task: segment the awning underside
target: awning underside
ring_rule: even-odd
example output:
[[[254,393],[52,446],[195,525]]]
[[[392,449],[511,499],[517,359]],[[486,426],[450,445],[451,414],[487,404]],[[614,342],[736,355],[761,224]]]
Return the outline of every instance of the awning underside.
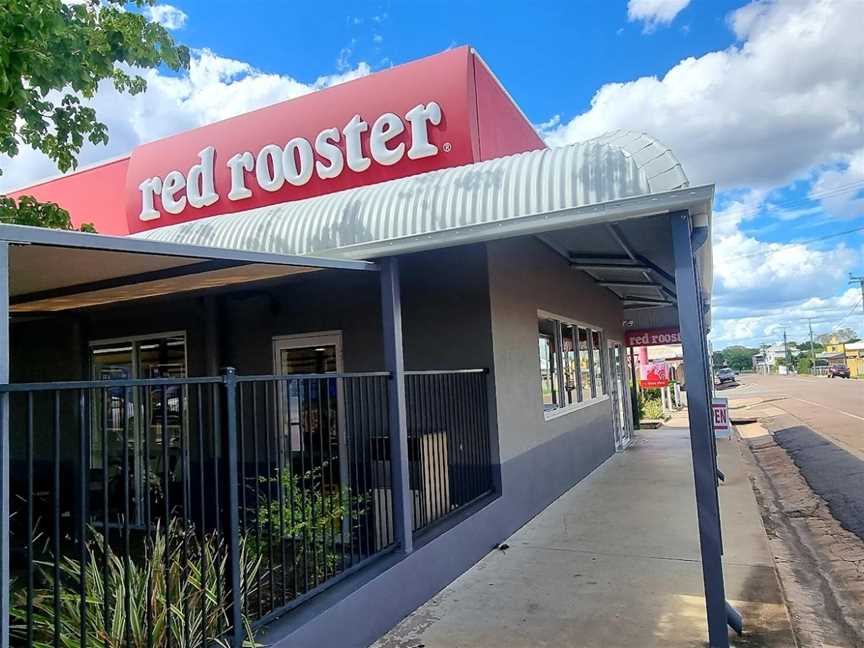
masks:
[[[621,302],[626,328],[643,329],[670,327],[678,327],[677,297],[674,256],[671,243],[669,214],[660,214],[655,216],[560,230],[538,234],[537,238],[567,260],[574,271],[584,272],[599,285],[614,294]]]

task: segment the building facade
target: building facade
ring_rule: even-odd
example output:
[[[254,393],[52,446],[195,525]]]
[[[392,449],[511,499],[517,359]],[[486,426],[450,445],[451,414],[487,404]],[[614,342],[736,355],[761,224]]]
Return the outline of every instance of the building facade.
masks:
[[[100,236],[0,227],[9,327],[5,339],[2,412],[9,434],[3,503],[7,529],[4,614],[18,615],[17,642],[50,641],[57,629],[38,625],[29,603],[59,581],[59,571],[36,575],[34,566],[69,554],[86,577],[88,564],[109,566],[105,545],[126,565],[147,562],[159,538],[177,550],[179,574],[210,573],[220,603],[209,608],[184,577],[165,589],[167,627],[192,633],[171,610],[170,599],[199,601],[201,640],[226,636],[237,646],[250,631],[265,645],[366,646],[628,443],[633,433],[631,389],[625,342],[627,330],[679,327],[685,361],[711,645],[728,645],[726,623],[735,621],[723,595],[716,457],[709,414],[710,379],[705,338],[710,322],[712,186],[692,188],[673,153],[645,134],[619,132],[561,149],[549,150],[474,50],[460,49],[141,147],[129,156],[15,193],[61,202],[77,222],[95,222]],[[96,602],[84,586],[80,610],[105,619],[133,597],[128,585]],[[34,545],[36,536],[47,538],[47,555]]]

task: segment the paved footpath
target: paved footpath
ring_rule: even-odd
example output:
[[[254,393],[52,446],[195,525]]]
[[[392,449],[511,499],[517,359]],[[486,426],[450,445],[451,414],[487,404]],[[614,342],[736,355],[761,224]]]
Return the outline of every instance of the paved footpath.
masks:
[[[508,539],[506,550],[495,550],[375,644],[375,648],[689,648],[704,646],[707,633],[688,430],[667,427],[638,433],[633,447],[615,455]],[[744,614],[745,636],[730,638],[734,648],[789,648],[796,646],[765,532],[738,441],[725,438],[718,441],[719,458],[728,479],[720,490],[724,538],[726,543],[725,572],[727,598]]]

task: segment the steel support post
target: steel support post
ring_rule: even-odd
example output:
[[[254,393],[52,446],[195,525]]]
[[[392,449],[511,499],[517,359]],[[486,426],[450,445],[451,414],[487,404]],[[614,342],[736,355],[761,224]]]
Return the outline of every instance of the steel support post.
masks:
[[[675,276],[681,338],[687,378],[688,410],[702,568],[707,612],[709,643],[712,648],[729,648],[727,616],[721,553],[720,524],[710,403],[704,330],[694,253],[691,242],[691,224],[688,212],[677,212],[670,215],[675,263]]]
[[[402,553],[410,553],[413,549],[413,528],[409,479],[409,465],[402,327],[399,261],[394,256],[382,260],[380,273],[385,366],[390,375],[388,383],[388,409],[392,498],[395,539]]]
[[[0,397],[0,648],[9,648],[10,604],[10,518],[10,465],[9,394],[5,392]],[[10,378],[9,269],[9,242],[0,241],[0,383],[8,385]]]
[[[243,606],[241,584],[239,505],[239,496],[237,432],[237,384],[236,372],[233,366],[223,369],[225,392],[225,467],[226,509],[224,514],[230,591],[230,612],[231,624],[230,643],[233,648],[241,648],[244,640],[244,630],[242,618]]]

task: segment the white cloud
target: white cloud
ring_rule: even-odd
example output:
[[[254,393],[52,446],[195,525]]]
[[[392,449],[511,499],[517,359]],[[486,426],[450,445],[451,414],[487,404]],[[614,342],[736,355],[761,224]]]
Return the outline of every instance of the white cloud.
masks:
[[[774,208],[766,200],[766,192],[746,191],[714,213],[714,287],[712,299],[713,319],[712,339],[716,348],[738,343],[755,344],[765,341],[776,341],[776,331],[785,326],[791,336],[800,339],[808,317],[817,318],[813,328],[817,333],[828,332],[861,298],[857,289],[837,295],[838,289],[847,285],[847,273],[864,260],[864,251],[851,248],[842,242],[830,248],[819,248],[803,243],[761,241],[743,232],[740,226],[761,212],[771,214],[805,210],[785,210]],[[845,324],[864,329],[859,323],[846,321]]]
[[[144,13],[150,20],[158,23],[167,29],[172,30],[180,29],[185,26],[188,18],[187,14],[178,8],[168,4],[158,4],[144,8]]]
[[[864,216],[864,147],[850,156],[847,163],[841,168],[832,168],[820,171],[812,185],[810,195],[813,199],[818,200],[825,211],[840,218],[852,218]]]
[[[842,160],[864,146],[864,59],[861,55],[860,4],[847,0],[778,0],[774,2],[754,2],[732,13],[729,22],[739,42],[730,48],[682,60],[661,77],[643,77],[629,82],[604,84],[594,96],[589,110],[543,133],[551,146],[588,139],[615,128],[647,131],[671,147],[681,159],[688,174],[695,183],[716,182],[720,189],[739,187],[765,188],[780,186],[805,175],[815,166]]]
[[[728,22],[737,42],[729,48],[682,60],[661,76],[603,85],[595,94],[587,111],[568,120],[555,116],[539,127],[546,141],[553,146],[588,139],[618,128],[648,132],[668,145],[680,159],[693,184],[716,183],[727,204],[714,214],[714,339],[717,346],[770,334],[765,328],[782,322],[793,328],[809,313],[841,316],[852,307],[836,295],[846,284],[847,272],[860,267],[864,253],[843,244],[767,243],[741,230],[760,213],[772,219],[769,228],[782,235],[783,223],[806,223],[861,216],[864,209],[864,59],[861,55],[860,3],[844,0],[756,0],[730,14]],[[793,205],[773,204],[771,191],[799,180],[809,183],[812,202],[798,199]]]
[[[653,32],[657,27],[670,24],[678,14],[689,5],[690,0],[629,0],[627,8],[628,20],[632,22],[641,21],[644,25],[643,30],[647,33]]]
[[[861,296],[858,288],[850,288],[840,294],[829,298],[815,297],[791,304],[752,309],[740,316],[718,319],[716,312],[711,336],[715,350],[734,344],[742,344],[748,346],[758,346],[763,343],[770,344],[781,340],[785,327],[789,341],[804,342],[809,339],[808,317],[812,319],[814,337],[845,327],[853,328],[860,335],[864,330],[864,317],[861,313]]]
[[[118,93],[110,83],[103,83],[94,98],[88,103],[94,107],[100,120],[107,124],[110,140],[107,146],[84,145],[79,161],[83,165],[126,153],[138,144],[246,112],[261,107],[306,94],[369,74],[370,66],[363,62],[335,74],[321,76],[310,83],[305,83],[286,75],[263,72],[244,62],[222,57],[207,49],[193,52],[188,72],[180,76],[165,75],[156,70],[138,71],[147,79],[148,89],[140,95],[131,96]],[[54,164],[42,154],[28,147],[22,147],[20,154],[12,160],[0,155],[0,166],[5,172],[0,178],[0,191],[22,187],[59,172]]]

